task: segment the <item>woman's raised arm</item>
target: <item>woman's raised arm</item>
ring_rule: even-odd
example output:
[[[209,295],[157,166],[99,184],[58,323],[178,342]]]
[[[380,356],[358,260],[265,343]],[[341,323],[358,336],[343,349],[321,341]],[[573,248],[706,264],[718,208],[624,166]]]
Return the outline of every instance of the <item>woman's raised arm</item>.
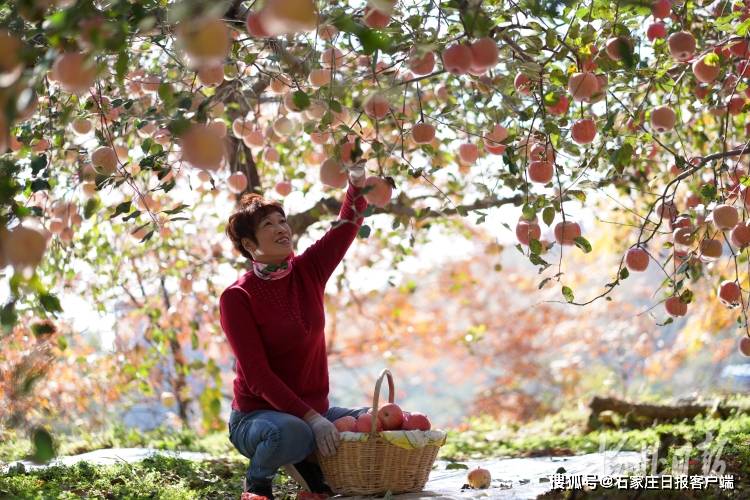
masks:
[[[350,181],[341,207],[338,219],[330,229],[318,240],[309,247],[300,257],[300,261],[306,261],[321,284],[325,284],[346,253],[361,227],[364,218],[363,214],[367,206],[367,202],[362,193],[362,188],[356,186]]]

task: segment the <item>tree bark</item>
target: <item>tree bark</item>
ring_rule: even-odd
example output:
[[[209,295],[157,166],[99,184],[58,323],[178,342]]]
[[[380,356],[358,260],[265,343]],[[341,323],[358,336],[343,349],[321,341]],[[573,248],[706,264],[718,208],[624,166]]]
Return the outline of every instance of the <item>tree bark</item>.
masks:
[[[174,396],[178,406],[178,414],[185,428],[189,428],[189,421],[187,411],[189,401],[182,396],[187,385],[185,373],[185,368],[187,364],[181,345],[176,337],[176,331],[169,335],[169,344],[173,359],[175,375],[172,383]],[[160,278],[160,282],[165,308],[165,312],[169,311],[171,305],[168,293],[165,286],[165,278],[162,274]]]
[[[676,421],[693,418],[699,415],[709,415],[724,419],[729,417],[733,412],[750,412],[750,408],[726,405],[718,403],[713,405],[694,404],[680,405],[665,405],[632,403],[615,398],[595,396],[589,404],[591,411],[588,425],[590,430],[600,427],[599,414],[604,411],[611,411],[626,417],[626,425],[641,426],[649,426],[655,422]]]

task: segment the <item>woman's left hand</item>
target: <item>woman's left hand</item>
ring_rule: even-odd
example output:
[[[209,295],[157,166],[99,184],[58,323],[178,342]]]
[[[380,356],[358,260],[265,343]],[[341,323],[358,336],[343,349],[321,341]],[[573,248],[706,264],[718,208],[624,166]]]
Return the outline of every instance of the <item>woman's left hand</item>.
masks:
[[[366,178],[365,163],[363,162],[358,162],[348,168],[348,174],[349,182],[355,187],[359,188],[364,187]]]

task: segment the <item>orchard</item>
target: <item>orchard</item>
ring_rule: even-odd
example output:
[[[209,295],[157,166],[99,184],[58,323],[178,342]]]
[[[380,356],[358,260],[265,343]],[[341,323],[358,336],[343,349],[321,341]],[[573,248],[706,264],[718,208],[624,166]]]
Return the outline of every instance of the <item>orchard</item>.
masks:
[[[352,293],[351,303],[380,329],[365,341],[339,340],[342,354],[375,350],[387,358],[410,341],[420,349],[447,352],[487,339],[513,371],[543,384],[558,376],[566,396],[579,384],[574,368],[548,369],[531,335],[614,299],[616,290],[646,276],[659,276],[649,304],[659,327],[688,320],[705,302],[729,310],[733,325],[731,352],[750,357],[750,260],[750,1],[365,0],[355,1],[273,0],[206,2],[194,0],[20,0],[0,3],[0,276],[9,294],[0,297],[0,395],[12,427],[54,409],[71,419],[97,405],[103,422],[105,408],[136,390],[158,401],[188,425],[192,407],[200,408],[201,429],[224,430],[219,414],[230,374],[221,367],[231,354],[218,326],[219,274],[243,269],[249,263],[226,239],[227,210],[251,191],[301,210],[287,210],[294,248],[312,231],[333,225],[353,166],[365,165],[364,195],[368,203],[356,245],[369,249],[364,265],[388,271],[429,243],[436,228],[452,236],[507,235],[508,249],[534,269],[526,277],[535,293],[553,290],[565,313],[546,304],[525,308],[521,316],[538,326],[492,323],[509,312],[487,298],[519,283],[492,285],[501,273],[485,273],[469,314],[482,317],[438,348],[430,342],[446,331],[433,308],[430,328],[417,324],[418,308],[387,298],[368,306]],[[58,328],[62,292],[77,294],[102,313],[113,300],[122,303],[112,357],[85,346],[81,334]],[[388,404],[375,416],[343,417],[334,424],[340,432],[370,432],[374,417],[378,430],[429,430],[440,414],[407,412]],[[603,239],[589,219],[612,224],[610,267],[600,267],[582,292],[564,265],[595,251]],[[494,391],[478,405],[524,416],[543,406],[520,390],[508,389],[501,404]],[[652,345],[644,336],[617,345],[644,358]],[[449,286],[437,285],[446,298],[472,281],[464,268]],[[474,469],[468,478],[472,487],[486,488],[492,480],[488,470]],[[581,352],[597,352],[603,342],[585,337],[589,347],[570,357],[571,367]],[[32,396],[34,385],[53,371],[55,380]],[[498,375],[497,387],[525,385]],[[489,335],[486,323],[515,338]],[[408,283],[399,288],[407,298],[416,288]],[[382,326],[392,320],[409,335]],[[191,392],[193,374],[205,383]]]

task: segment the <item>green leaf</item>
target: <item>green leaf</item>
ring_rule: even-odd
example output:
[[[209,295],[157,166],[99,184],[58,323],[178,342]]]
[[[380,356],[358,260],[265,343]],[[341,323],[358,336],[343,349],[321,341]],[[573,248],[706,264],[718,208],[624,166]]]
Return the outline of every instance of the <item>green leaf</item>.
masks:
[[[177,119],[173,120],[169,123],[167,128],[173,136],[179,136],[186,132],[191,125],[190,121],[183,117],[178,117]]]
[[[124,77],[127,72],[129,60],[129,51],[123,48],[119,53],[117,59],[115,63],[115,68],[116,78],[118,83],[122,84],[124,80]]]
[[[98,197],[88,199],[84,207],[84,219],[88,220],[90,218],[95,214],[100,206],[100,201]]]
[[[301,110],[307,109],[310,106],[311,102],[310,98],[306,92],[298,90],[293,93],[293,104]]]
[[[123,222],[127,221],[131,219],[137,218],[141,213],[141,211],[140,210],[136,210],[125,217],[123,218]]]
[[[670,324],[674,322],[674,318],[672,317],[668,317],[667,320],[662,323],[656,323],[657,326],[665,326]]]
[[[525,220],[533,220],[536,216],[536,210],[533,205],[525,204],[522,209],[522,214]]]
[[[538,289],[542,289],[552,278],[551,277],[547,277],[540,282],[538,286]]]
[[[575,245],[586,253],[587,253],[591,252],[592,248],[590,244],[584,237],[580,236],[574,239]]]
[[[43,169],[47,166],[47,158],[44,154],[39,156],[35,156],[32,160],[30,164],[32,171],[32,175],[35,176]]]
[[[36,192],[44,190],[49,190],[52,188],[51,187],[48,181],[44,179],[36,179],[31,182],[31,184],[32,192]]]
[[[701,197],[708,202],[715,200],[717,193],[716,185],[706,183],[702,186],[700,192]]]
[[[152,138],[148,137],[142,142],[141,146],[141,150],[142,150],[144,154],[148,155],[151,147],[154,142]]]
[[[529,254],[529,259],[532,264],[537,265],[548,267],[549,263],[547,262],[538,255],[533,253]]]
[[[574,295],[572,289],[567,286],[563,286],[562,289],[562,293],[566,301],[570,303],[574,301]]]
[[[716,53],[710,52],[710,53],[703,57],[702,59],[705,64],[709,66],[718,66],[720,63],[720,58]]]
[[[342,32],[350,33],[356,36],[362,46],[364,53],[369,55],[378,50],[386,52],[390,52],[392,41],[388,35],[378,30],[372,30],[355,21],[350,15],[346,15],[340,11],[334,15],[332,23]]]
[[[58,312],[62,312],[61,304],[57,296],[50,294],[47,293],[39,295],[39,299],[42,305],[46,311],[51,313]]]
[[[9,332],[14,327],[18,320],[18,316],[15,307],[15,302],[6,303],[0,311],[0,322],[3,327],[5,332]]]
[[[379,50],[388,53],[391,47],[391,40],[389,36],[381,31],[364,28],[357,32],[356,35],[362,45],[363,53],[369,55]]]
[[[585,202],[587,198],[586,193],[580,190],[568,190],[567,193],[572,196],[574,197],[583,203]]]
[[[634,152],[633,147],[630,143],[625,143],[619,148],[610,154],[610,159],[618,171],[621,172],[622,168],[630,164],[632,157]]]
[[[118,215],[126,213],[130,211],[131,207],[131,202],[132,201],[128,200],[117,205],[115,212],[110,218],[110,220],[118,216]]]
[[[555,211],[553,207],[549,206],[549,207],[544,208],[542,215],[543,222],[548,226],[550,226],[554,219],[555,215]]]
[[[620,271],[619,275],[619,279],[623,280],[629,277],[629,270],[625,267],[623,267]]]
[[[529,242],[529,248],[532,253],[538,255],[542,252],[543,247],[540,241],[536,239],[531,239]]]
[[[446,466],[446,470],[462,470],[469,469],[469,468],[466,464],[455,462],[451,462]]]
[[[174,93],[172,87],[169,83],[161,83],[158,88],[158,96],[166,103],[171,103],[174,99]]]
[[[358,232],[358,236],[361,238],[367,238],[370,236],[371,232],[371,227],[368,225],[365,225],[361,226]]]

